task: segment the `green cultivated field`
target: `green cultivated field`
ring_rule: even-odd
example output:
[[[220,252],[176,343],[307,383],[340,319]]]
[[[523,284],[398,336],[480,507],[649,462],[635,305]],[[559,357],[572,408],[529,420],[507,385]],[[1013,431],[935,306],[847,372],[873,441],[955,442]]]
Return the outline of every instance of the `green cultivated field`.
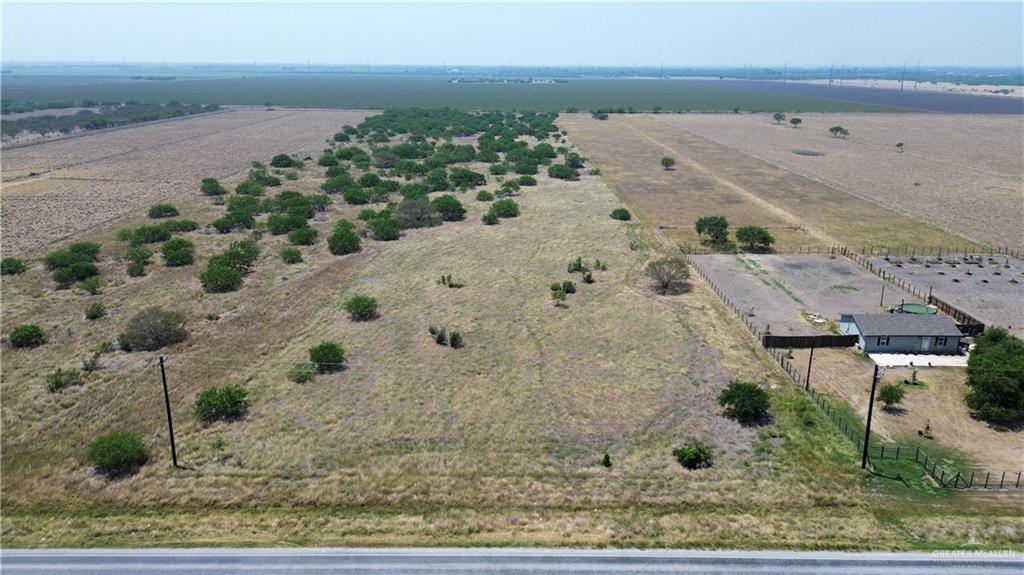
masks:
[[[584,111],[605,107],[632,107],[639,110],[692,111],[726,112],[738,108],[745,111],[829,112],[893,112],[901,109],[874,104],[831,100],[704,85],[685,80],[587,78],[556,84],[501,84],[495,83],[453,84],[438,76],[387,75],[281,75],[143,81],[104,77],[42,77],[12,76],[5,78],[4,97],[8,99],[39,102],[74,100],[165,102],[175,100],[185,103],[215,103],[223,105],[260,105],[269,102],[279,106],[351,108],[444,107],[472,110],[520,110],[561,111],[574,107]]]

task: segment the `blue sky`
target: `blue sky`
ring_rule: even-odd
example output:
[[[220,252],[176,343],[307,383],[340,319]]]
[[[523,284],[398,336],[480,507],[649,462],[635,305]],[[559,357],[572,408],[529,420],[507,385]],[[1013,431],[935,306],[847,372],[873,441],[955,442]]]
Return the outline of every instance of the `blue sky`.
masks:
[[[262,63],[307,62],[330,64],[462,64],[656,66],[754,66],[869,65],[1018,66],[1024,65],[1024,3],[765,3],[753,4],[479,3],[273,4],[269,3],[189,4],[18,3],[6,1],[2,4],[3,61],[87,61]]]

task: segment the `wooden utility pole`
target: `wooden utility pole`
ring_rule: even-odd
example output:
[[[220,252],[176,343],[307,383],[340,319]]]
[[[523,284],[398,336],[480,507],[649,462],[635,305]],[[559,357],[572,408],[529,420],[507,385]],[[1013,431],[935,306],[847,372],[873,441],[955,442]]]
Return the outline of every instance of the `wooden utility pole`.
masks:
[[[863,449],[862,462],[862,469],[866,468],[868,457],[869,440],[876,388],[879,377],[879,366],[875,363],[869,402],[869,408],[866,425]]]
[[[813,361],[814,349],[813,344],[810,349],[807,373],[805,381],[805,391],[809,391],[810,387],[810,380],[812,363]]]
[[[164,356],[159,357],[159,363],[163,387],[169,433],[170,445],[173,465],[176,469],[178,467],[172,417],[164,361]]]

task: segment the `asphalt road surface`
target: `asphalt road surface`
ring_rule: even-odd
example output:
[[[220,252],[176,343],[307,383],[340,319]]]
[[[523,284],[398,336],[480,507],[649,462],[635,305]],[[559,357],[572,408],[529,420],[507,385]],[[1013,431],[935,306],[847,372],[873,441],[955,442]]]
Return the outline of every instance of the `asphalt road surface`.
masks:
[[[1024,573],[1024,554],[991,552],[877,553],[755,551],[675,551],[503,549],[134,549],[110,550],[0,550],[0,572],[5,575],[112,574],[180,575],[235,574],[276,575],[337,574],[369,573],[378,574],[431,574],[452,573],[472,575],[558,574],[613,573],[618,575],[679,573],[740,574],[793,574],[826,573],[833,575],[865,574],[936,575],[969,573],[975,575]]]

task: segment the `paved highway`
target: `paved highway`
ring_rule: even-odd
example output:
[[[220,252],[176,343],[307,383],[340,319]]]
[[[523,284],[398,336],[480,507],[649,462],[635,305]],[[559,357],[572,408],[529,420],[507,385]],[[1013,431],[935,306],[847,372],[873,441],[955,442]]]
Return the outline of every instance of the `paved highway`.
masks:
[[[969,573],[973,575],[1024,574],[1024,553],[865,553],[758,551],[751,552],[729,551],[486,549],[280,549],[134,549],[110,550],[0,550],[0,573],[7,575],[123,574],[174,575],[188,574],[199,575],[252,573],[258,575],[352,574],[359,573],[416,575],[450,573],[473,575],[557,574],[614,573],[618,575],[679,573],[738,574],[795,574],[828,573],[832,575],[866,574],[939,575]]]

